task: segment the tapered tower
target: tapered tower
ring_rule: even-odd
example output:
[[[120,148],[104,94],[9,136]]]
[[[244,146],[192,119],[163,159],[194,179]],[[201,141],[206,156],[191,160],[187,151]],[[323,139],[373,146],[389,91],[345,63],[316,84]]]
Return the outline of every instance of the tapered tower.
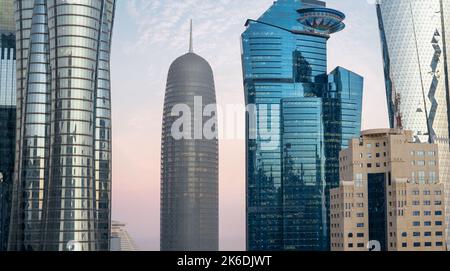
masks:
[[[172,64],[168,74],[163,117],[161,163],[161,251],[211,251],[218,250],[218,155],[217,122],[215,113],[210,113],[216,111],[216,96],[212,69],[206,60],[194,53],[191,21],[191,34],[189,52],[175,60]]]

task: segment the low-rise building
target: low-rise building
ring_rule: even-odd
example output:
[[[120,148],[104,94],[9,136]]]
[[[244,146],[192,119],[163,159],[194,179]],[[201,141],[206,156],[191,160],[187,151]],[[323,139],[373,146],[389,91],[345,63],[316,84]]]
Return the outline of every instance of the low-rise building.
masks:
[[[362,132],[361,138],[350,140],[349,148],[340,152],[340,187],[331,190],[330,194],[331,200],[330,224],[331,230],[331,251],[362,251],[372,249],[386,251],[445,251],[445,227],[444,184],[438,179],[439,173],[438,148],[437,144],[415,143],[412,132],[393,129],[381,129]]]

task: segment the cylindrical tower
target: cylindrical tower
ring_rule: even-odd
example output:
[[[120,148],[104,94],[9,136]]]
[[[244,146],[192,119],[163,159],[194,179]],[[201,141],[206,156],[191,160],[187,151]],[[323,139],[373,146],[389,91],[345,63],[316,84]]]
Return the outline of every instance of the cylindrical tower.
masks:
[[[168,75],[164,109],[162,134],[161,171],[161,251],[211,251],[218,250],[218,155],[217,120],[216,113],[216,96],[212,69],[207,61],[192,51],[192,38],[190,52],[176,59],[171,65]],[[213,127],[213,137],[207,134],[209,127]],[[180,114],[179,109],[183,112],[181,117],[176,114]],[[183,133],[183,138],[179,137],[178,133]],[[180,120],[183,120],[183,125],[179,126]],[[212,122],[216,125],[209,126]]]
[[[19,104],[16,170],[17,174],[14,190],[13,213],[9,250],[48,250],[52,251],[73,250],[109,250],[111,185],[111,114],[110,91],[110,52],[115,0],[83,0],[75,1],[53,0],[26,0],[16,2],[16,16],[18,28],[18,98]]]

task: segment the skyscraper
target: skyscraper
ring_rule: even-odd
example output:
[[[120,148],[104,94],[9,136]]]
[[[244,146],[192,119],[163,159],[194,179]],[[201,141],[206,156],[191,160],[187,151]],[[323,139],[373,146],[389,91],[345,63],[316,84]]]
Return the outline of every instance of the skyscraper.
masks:
[[[16,61],[15,46],[13,0],[1,0],[0,3],[0,251],[5,251],[7,247],[9,228],[11,205],[11,193],[14,171],[15,136],[16,102]]]
[[[449,116],[450,90],[448,65],[449,61],[447,40],[450,35],[449,29],[450,17],[450,1],[446,0],[412,1],[408,0],[385,0],[376,5],[382,42],[384,62],[386,87],[390,124],[392,128],[402,128],[414,131],[415,138],[419,142],[437,143],[439,147],[440,171],[440,181],[444,182],[445,186],[447,215],[446,213],[447,226],[450,226],[450,165]],[[450,232],[447,227],[447,236],[450,237]]]
[[[247,20],[246,29],[242,36],[242,55],[245,96],[248,109],[253,106],[256,110],[249,110],[247,117],[246,153],[247,165],[246,173],[247,199],[247,250],[329,250],[329,189],[338,185],[339,181],[338,159],[341,148],[347,145],[346,139],[356,136],[360,133],[363,84],[363,78],[356,74],[340,67],[327,76],[327,41],[331,35],[344,29],[344,13],[327,8],[325,2],[314,0],[278,0],[257,20]]]
[[[213,72],[207,61],[193,52],[192,41],[192,26],[191,29],[191,43],[189,52],[175,60],[171,65],[168,75],[163,117],[161,163],[161,251],[193,251],[218,250],[218,150],[217,127],[216,104],[216,99]],[[212,128],[213,134],[204,133],[206,127]],[[179,123],[180,119],[184,119],[182,127]],[[182,116],[179,115],[182,110]]]
[[[126,224],[118,221],[112,221],[111,232],[111,251],[137,251],[139,250],[133,239],[127,231],[126,228]]]
[[[110,53],[115,4],[115,0],[76,1],[54,0],[16,0],[17,50],[17,93],[18,97],[17,112],[16,173],[13,190],[13,206],[8,250],[41,250],[52,251],[75,250],[87,251],[98,250],[109,250],[111,201],[111,111],[110,88]]]

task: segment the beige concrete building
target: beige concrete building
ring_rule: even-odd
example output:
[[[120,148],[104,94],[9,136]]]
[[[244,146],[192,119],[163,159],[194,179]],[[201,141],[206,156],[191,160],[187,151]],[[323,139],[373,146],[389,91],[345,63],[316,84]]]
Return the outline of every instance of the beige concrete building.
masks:
[[[445,225],[444,186],[438,178],[439,174],[438,149],[437,144],[423,144],[415,143],[412,132],[392,129],[381,129],[362,132],[360,139],[352,139],[348,149],[341,151],[340,158],[340,187],[331,190],[331,251],[368,251],[369,244],[384,251],[440,251],[445,250]]]

